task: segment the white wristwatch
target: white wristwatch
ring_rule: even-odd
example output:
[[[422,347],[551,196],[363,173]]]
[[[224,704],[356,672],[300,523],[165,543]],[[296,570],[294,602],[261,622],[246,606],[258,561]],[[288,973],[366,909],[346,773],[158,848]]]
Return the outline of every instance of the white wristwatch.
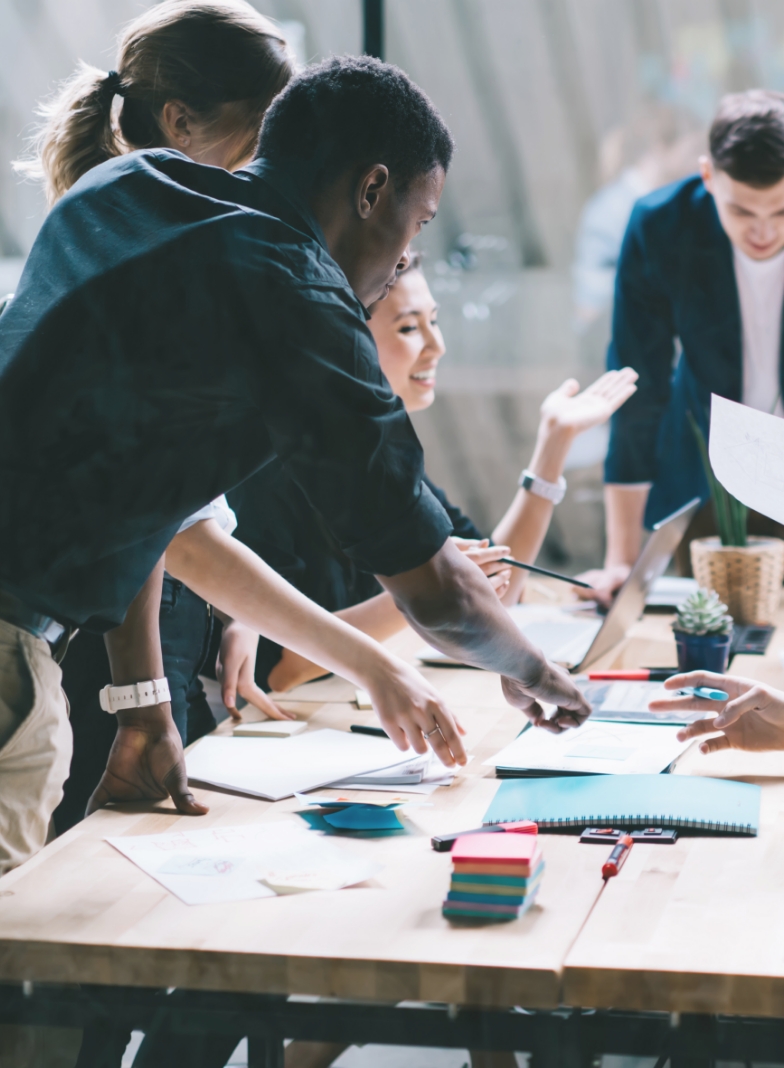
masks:
[[[544,480],[526,468],[521,474],[518,482],[519,486],[527,491],[550,501],[555,505],[561,502],[566,492],[567,484],[563,476],[559,477],[558,482],[554,483]]]
[[[112,714],[129,709],[146,707],[170,701],[171,697],[168,681],[166,677],[159,679],[146,681],[124,686],[105,685],[100,691],[99,695],[101,708],[105,711]]]

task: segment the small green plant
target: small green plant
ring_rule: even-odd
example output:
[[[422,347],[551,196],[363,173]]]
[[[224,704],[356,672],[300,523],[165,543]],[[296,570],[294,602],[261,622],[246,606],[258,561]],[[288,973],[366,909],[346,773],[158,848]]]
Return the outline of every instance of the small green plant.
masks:
[[[710,486],[712,500],[722,546],[745,547],[747,543],[747,520],[748,508],[728,492],[715,477],[710,461],[708,447],[702,430],[690,410],[687,415],[698,445],[704,470]]]
[[[729,633],[732,625],[732,618],[727,612],[727,605],[721,602],[716,591],[699,588],[678,607],[676,619],[672,626],[675,631],[696,635],[725,635]]]

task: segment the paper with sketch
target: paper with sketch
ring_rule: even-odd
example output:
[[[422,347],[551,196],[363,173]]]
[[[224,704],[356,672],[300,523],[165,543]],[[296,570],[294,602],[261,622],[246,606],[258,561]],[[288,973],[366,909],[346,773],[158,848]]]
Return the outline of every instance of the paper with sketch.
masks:
[[[583,727],[554,734],[541,729],[528,728],[511,744],[483,763],[526,775],[546,772],[570,774],[656,774],[665,770],[691,745],[691,741],[679,742],[676,737],[679,727],[673,726],[626,723],[596,722],[589,720]]]
[[[338,889],[364,881],[382,869],[377,863],[352,855],[330,843],[316,838],[308,831],[290,822],[181,831],[153,835],[106,838],[110,844],[186,904],[216,903],[274,896],[278,885],[284,893],[308,889]]]
[[[711,414],[709,452],[712,469],[718,481],[734,496],[744,504],[758,512],[784,524],[784,420],[713,394],[711,400]]]
[[[330,729],[307,732],[282,742],[276,739],[209,736],[201,739],[185,757],[189,780],[199,782],[274,801],[359,775],[400,764],[401,752],[390,740]]]

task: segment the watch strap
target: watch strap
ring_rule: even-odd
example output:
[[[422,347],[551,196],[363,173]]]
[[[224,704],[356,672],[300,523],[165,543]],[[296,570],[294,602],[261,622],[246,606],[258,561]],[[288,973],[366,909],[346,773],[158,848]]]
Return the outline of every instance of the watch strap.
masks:
[[[544,480],[526,468],[521,474],[518,483],[520,487],[557,505],[562,501],[567,489],[567,483],[562,475],[556,483]]]
[[[171,697],[168,681],[165,677],[160,679],[144,681],[124,686],[105,685],[100,691],[99,697],[101,708],[111,714],[130,709],[147,707],[170,701]]]

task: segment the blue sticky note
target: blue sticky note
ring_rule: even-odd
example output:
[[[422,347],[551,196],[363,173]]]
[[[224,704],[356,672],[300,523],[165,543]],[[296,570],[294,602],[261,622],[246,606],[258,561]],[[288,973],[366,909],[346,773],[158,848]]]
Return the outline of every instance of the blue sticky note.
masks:
[[[354,805],[338,811],[323,814],[323,819],[333,827],[348,830],[380,830],[401,829],[402,825],[395,811],[390,809],[367,805]]]

